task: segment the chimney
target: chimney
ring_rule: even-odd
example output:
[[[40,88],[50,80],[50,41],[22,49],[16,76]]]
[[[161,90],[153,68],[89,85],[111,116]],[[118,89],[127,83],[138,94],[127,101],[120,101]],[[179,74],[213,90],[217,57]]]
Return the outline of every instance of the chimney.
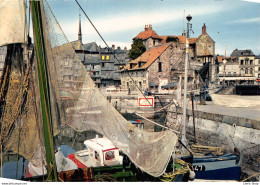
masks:
[[[148,29],[148,25],[145,25],[145,29],[143,30],[147,31]]]
[[[118,50],[122,49],[118,46],[117,49]]]
[[[127,51],[127,47],[125,45],[124,50],[125,53]]]
[[[101,57],[101,46],[98,47],[99,51],[99,60]]]
[[[148,30],[152,30],[152,25],[149,24]]]
[[[186,36],[185,30],[183,30],[182,36]]]
[[[115,45],[112,45],[112,50],[116,49],[115,48]]]
[[[206,33],[206,29],[205,22],[202,28],[202,34],[205,35]]]

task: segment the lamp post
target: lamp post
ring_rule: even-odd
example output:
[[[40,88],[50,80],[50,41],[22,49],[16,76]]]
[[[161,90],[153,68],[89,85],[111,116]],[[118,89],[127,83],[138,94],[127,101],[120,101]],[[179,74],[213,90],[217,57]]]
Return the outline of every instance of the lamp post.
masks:
[[[186,18],[188,22],[187,25],[187,31],[186,44],[185,65],[184,82],[184,89],[183,106],[183,111],[182,124],[183,128],[182,129],[182,133],[181,140],[184,145],[186,145],[187,144],[186,139],[186,135],[185,137],[186,131],[186,109],[187,105],[186,101],[187,97],[187,85],[188,67],[188,59],[189,45],[188,41],[190,28],[190,21],[192,18],[190,14],[186,17]]]
[[[227,62],[227,60],[225,59],[223,60],[224,68],[224,80],[223,78],[224,88],[225,86],[225,78],[226,74],[225,70],[225,66]]]

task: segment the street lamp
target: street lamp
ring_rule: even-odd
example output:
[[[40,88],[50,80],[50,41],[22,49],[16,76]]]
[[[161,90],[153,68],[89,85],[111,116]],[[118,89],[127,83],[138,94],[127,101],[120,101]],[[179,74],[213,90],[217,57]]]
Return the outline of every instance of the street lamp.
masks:
[[[191,26],[190,21],[192,18],[193,17],[189,14],[186,18],[188,22],[187,25],[187,38],[189,38],[189,34]]]

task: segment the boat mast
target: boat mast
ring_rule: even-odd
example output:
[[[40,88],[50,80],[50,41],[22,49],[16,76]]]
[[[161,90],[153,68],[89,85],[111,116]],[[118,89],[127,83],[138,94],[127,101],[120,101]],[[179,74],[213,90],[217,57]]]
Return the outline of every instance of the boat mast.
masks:
[[[38,1],[30,1],[31,15],[32,16],[33,28],[35,48],[37,60],[37,65],[39,82],[40,96],[42,113],[42,117],[44,137],[45,148],[47,167],[47,172],[48,176],[47,181],[57,181],[57,173],[55,160],[53,136],[52,128],[51,109],[50,102],[49,85],[47,67],[47,56],[45,48],[45,43],[43,29],[44,29],[43,24],[42,6],[42,0]]]
[[[182,126],[183,126],[182,131],[181,140],[184,145],[187,145],[186,138],[185,133],[186,135],[186,117],[187,97],[187,84],[188,68],[188,58],[189,46],[189,42],[188,42],[190,26],[190,20],[193,18],[189,15],[185,18],[188,20],[187,27],[186,43],[185,56],[185,65],[184,82],[184,92],[183,105],[183,109]]]

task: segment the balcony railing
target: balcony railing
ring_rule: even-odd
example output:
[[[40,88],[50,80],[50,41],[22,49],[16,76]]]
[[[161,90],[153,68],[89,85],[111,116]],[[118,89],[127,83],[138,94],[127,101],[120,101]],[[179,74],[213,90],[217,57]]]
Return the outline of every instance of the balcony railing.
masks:
[[[240,74],[225,74],[225,75],[222,73],[221,73],[217,76],[222,77],[253,77],[253,74],[242,74],[244,75]]]

